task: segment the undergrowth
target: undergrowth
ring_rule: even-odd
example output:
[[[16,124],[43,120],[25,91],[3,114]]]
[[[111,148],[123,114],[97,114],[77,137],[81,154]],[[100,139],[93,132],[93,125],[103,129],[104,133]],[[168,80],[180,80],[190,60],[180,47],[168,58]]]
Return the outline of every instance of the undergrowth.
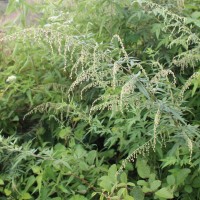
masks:
[[[57,1],[53,3],[45,0],[46,5],[34,4],[32,12],[40,8],[42,17],[34,27],[25,27],[24,20],[18,22],[18,25],[5,27],[0,39],[1,47],[0,67],[1,71],[0,104],[1,119],[0,124],[1,131],[0,144],[1,169],[0,176],[0,193],[1,199],[51,199],[55,200],[68,199],[72,200],[103,199],[147,200],[154,199],[198,199],[200,195],[199,155],[199,62],[200,58],[199,51],[200,46],[199,31],[200,13],[195,2],[185,1],[128,1],[88,0],[84,1]],[[19,1],[17,5],[25,12],[28,7],[25,1]],[[12,11],[16,2],[10,1],[8,11]]]

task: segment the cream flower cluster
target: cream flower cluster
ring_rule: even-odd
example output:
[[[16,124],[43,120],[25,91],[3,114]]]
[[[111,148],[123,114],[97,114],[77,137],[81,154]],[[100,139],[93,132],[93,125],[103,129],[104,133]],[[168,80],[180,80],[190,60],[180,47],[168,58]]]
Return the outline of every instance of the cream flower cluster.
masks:
[[[11,83],[16,81],[17,77],[14,75],[9,76],[6,80],[6,83]]]

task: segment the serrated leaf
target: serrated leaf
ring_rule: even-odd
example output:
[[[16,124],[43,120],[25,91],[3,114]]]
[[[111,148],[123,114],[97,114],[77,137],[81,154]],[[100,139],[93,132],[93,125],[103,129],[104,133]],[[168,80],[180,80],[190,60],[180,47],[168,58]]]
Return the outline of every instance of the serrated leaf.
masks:
[[[137,87],[140,91],[146,98],[150,99],[150,96],[148,92],[141,82],[139,81],[137,81],[136,84]]]
[[[160,33],[163,27],[163,25],[159,23],[156,23],[152,25],[152,27],[151,32],[156,34],[156,38],[158,39],[160,35]]]
[[[177,161],[176,157],[174,156],[169,156],[164,159],[161,159],[161,161],[163,161],[162,169],[163,168],[165,168],[167,166],[174,165]],[[174,146],[175,151],[176,150],[176,146]]]
[[[44,176],[47,177],[49,178],[47,179],[50,179],[55,180],[56,178],[55,172],[54,172],[52,167],[48,166],[47,166],[44,172]]]
[[[75,153],[78,159],[79,158],[80,158],[86,155],[87,154],[84,148],[80,145],[76,145]]]
[[[29,177],[25,188],[25,191],[29,191],[27,190],[34,184],[35,180],[36,180],[34,176],[33,175]]]
[[[42,174],[41,174],[36,177],[37,185],[38,190],[40,191],[42,186]]]
[[[80,169],[84,171],[87,171],[89,167],[84,161],[80,161],[79,164]]]
[[[41,172],[41,167],[37,166],[32,166],[31,168],[34,174],[40,174]]]
[[[42,190],[39,190],[39,195],[40,193],[39,199],[41,199],[42,200],[47,198],[48,194],[50,188],[46,186],[44,186],[40,189]],[[46,199],[49,200],[51,199]]]
[[[66,187],[62,184],[61,183],[58,187],[63,193],[70,194],[70,191],[66,189]]]
[[[70,127],[66,127],[66,128],[61,130],[58,135],[60,135],[58,136],[62,139],[64,139],[69,136],[71,132],[71,128]]]
[[[87,155],[86,162],[87,160],[88,164],[92,165],[94,163],[95,159],[97,156],[97,151],[94,150],[90,151]]]

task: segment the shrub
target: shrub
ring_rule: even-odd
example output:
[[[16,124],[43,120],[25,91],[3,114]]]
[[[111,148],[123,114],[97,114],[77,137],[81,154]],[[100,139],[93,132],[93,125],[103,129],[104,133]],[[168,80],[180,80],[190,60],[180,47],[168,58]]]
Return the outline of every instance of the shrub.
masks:
[[[43,17],[36,27],[23,28],[18,25],[11,28],[5,28],[8,34],[0,39],[2,45],[1,58],[1,91],[0,95],[1,127],[0,147],[1,165],[0,190],[2,199],[103,199],[179,199],[199,199],[199,151],[198,102],[199,54],[198,11],[193,12],[189,7],[190,3],[186,4],[184,9],[182,1],[173,2],[163,1],[75,1],[68,3],[61,1],[41,5]],[[20,0],[19,5],[26,9],[26,3]],[[195,109],[194,115],[189,114]],[[192,18],[187,16],[192,12]]]

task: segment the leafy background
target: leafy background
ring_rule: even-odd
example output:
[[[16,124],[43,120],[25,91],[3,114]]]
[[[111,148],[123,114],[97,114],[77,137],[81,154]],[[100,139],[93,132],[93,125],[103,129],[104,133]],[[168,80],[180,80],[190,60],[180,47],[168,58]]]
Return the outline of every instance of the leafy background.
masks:
[[[199,61],[200,37],[199,39],[200,14],[198,1],[169,0],[141,1],[120,0],[48,1],[38,1],[10,0],[4,18],[7,18],[2,25],[1,41],[0,70],[1,81],[0,92],[0,127],[1,131],[0,142],[0,199],[45,199],[60,200],[115,199],[122,200],[180,199],[184,200],[199,199],[200,194],[199,111]]]

